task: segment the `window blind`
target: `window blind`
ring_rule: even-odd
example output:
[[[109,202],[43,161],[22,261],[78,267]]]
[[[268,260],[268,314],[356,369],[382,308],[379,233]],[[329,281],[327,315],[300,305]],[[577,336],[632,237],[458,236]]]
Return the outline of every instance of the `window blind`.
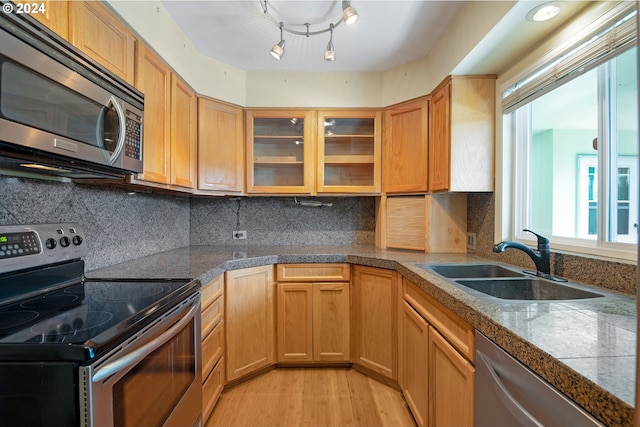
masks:
[[[633,10],[620,14],[592,34],[571,47],[554,59],[504,91],[502,103],[503,111],[506,114],[535,99],[619,54],[625,50],[634,46],[637,39],[637,25],[635,17],[638,11],[634,8]]]

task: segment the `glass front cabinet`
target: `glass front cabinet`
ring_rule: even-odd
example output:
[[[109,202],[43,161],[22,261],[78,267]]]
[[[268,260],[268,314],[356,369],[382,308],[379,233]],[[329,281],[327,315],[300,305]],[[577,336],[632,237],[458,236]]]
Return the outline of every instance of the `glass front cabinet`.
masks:
[[[297,194],[304,195],[327,194],[380,194],[381,187],[381,112],[371,110],[248,110],[246,114],[247,154],[247,193],[252,194]]]
[[[293,110],[250,110],[246,112],[247,134],[247,193],[286,194],[311,194],[313,190],[314,140],[314,116],[311,111]]]
[[[381,193],[381,115],[380,111],[356,110],[337,110],[335,111],[318,111],[317,116],[318,131],[317,182],[318,193]]]

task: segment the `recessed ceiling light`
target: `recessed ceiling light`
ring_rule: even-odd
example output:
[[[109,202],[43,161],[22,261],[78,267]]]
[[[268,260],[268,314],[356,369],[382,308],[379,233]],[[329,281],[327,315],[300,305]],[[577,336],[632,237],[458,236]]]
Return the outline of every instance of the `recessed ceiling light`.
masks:
[[[552,1],[554,2],[548,2],[541,4],[529,11],[526,17],[528,21],[536,22],[540,22],[549,20],[556,16],[560,11],[562,2]]]

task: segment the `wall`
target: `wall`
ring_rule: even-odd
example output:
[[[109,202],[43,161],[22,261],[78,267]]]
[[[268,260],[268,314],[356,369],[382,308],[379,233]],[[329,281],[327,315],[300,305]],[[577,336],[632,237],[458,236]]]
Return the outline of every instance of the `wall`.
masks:
[[[85,230],[89,253],[85,260],[87,271],[125,261],[129,259],[168,250],[189,244],[189,198],[139,193],[129,195],[125,190],[102,187],[93,187],[78,185],[68,182],[60,182],[0,176],[0,225],[39,223],[78,222]]]
[[[107,0],[110,6],[200,94],[246,107],[326,107],[347,108],[384,107],[430,93],[476,46],[516,2],[510,1],[471,1],[466,5],[429,57],[379,73],[249,73],[199,54],[159,0],[131,1]],[[461,72],[472,72],[473,64]],[[468,59],[467,63],[477,63],[475,59]],[[326,88],[336,88],[333,92]]]
[[[109,4],[138,34],[145,41],[184,79],[188,82],[197,93],[239,105],[244,106],[246,99],[246,73],[242,70],[200,54],[194,47],[159,0],[130,1],[121,1],[109,0]]]
[[[251,245],[302,245],[306,244],[325,245],[375,244],[375,205],[373,197],[341,197],[316,199],[333,205],[329,207],[311,208],[297,205],[292,197],[256,197],[252,198],[211,198],[191,199],[191,245],[217,244]],[[247,230],[247,240],[232,240],[233,230]]]
[[[89,251],[86,261],[86,269],[91,270],[119,263],[129,259],[157,253],[192,244],[197,245],[292,245],[312,244],[325,245],[374,244],[375,226],[374,197],[321,198],[322,202],[333,203],[332,207],[312,208],[300,207],[294,203],[293,197],[219,198],[193,198],[145,193],[129,194],[126,190],[97,186],[85,186],[67,182],[0,176],[0,225],[66,222],[77,222],[85,229]],[[232,241],[233,230],[246,230],[249,239]]]
[[[630,295],[636,295],[636,265],[614,261],[601,258],[578,256],[570,254],[552,251],[551,260],[551,272],[562,277]],[[501,254],[493,253],[492,248],[499,239],[495,237],[494,230],[496,201],[494,193],[469,193],[467,199],[467,232],[476,233],[476,250],[468,252],[482,256],[497,262],[502,262],[520,266],[529,269],[534,267],[532,260],[521,251],[510,249]]]

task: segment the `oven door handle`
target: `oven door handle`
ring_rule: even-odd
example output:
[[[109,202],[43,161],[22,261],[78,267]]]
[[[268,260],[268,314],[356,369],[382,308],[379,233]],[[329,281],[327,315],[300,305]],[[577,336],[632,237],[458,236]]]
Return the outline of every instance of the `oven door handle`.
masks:
[[[199,306],[199,299],[195,299],[188,313],[179,321],[168,329],[161,335],[139,348],[99,368],[92,377],[92,382],[96,383],[122,370],[128,366],[134,364],[143,359],[149,354],[167,342],[174,337],[176,333],[189,323],[193,317]]]

